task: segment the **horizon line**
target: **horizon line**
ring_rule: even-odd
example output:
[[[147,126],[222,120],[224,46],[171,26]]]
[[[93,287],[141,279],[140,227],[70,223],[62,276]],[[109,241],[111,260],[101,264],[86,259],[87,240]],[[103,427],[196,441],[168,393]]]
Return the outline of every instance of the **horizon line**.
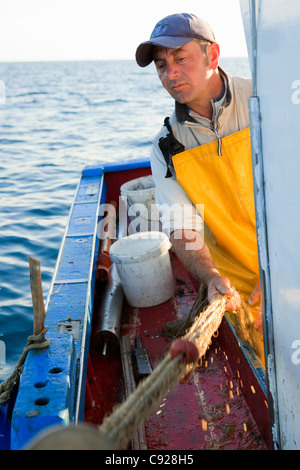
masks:
[[[73,58],[67,59],[15,59],[0,59],[0,63],[30,63],[47,62],[51,63],[52,62],[93,62],[116,61],[131,61],[135,62],[135,58],[111,58],[113,59],[105,58],[83,59],[79,58],[77,59]],[[231,55],[221,56],[220,60],[225,59],[247,59],[250,57],[247,55],[235,55],[229,56]]]

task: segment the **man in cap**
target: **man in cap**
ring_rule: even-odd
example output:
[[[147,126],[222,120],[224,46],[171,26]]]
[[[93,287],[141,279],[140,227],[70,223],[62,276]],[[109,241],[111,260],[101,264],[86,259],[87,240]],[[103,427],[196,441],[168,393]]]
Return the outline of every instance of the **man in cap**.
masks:
[[[252,304],[259,299],[258,279],[258,266],[249,128],[248,101],[252,91],[251,80],[237,77],[230,77],[219,65],[220,50],[211,27],[203,20],[191,14],[183,13],[168,16],[156,24],[149,41],[139,44],[136,53],[136,61],[142,68],[154,61],[158,75],[164,87],[175,100],[175,110],[170,119],[166,118],[164,125],[153,141],[151,160],[152,172],[155,180],[157,203],[160,208],[163,227],[168,228],[174,249],[179,258],[192,274],[207,286],[209,302],[218,293],[228,296],[227,310],[234,311],[239,307],[242,295]],[[202,235],[204,215],[202,207],[205,211],[205,242]],[[260,318],[257,307],[254,315]]]

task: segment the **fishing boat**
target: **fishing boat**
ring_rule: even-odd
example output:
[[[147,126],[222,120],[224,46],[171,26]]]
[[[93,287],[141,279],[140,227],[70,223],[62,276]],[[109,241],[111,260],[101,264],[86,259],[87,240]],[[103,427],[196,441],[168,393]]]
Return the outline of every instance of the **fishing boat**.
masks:
[[[47,337],[50,343],[48,347],[28,352],[11,418],[11,449],[22,449],[43,430],[55,425],[65,426],[82,422],[99,427],[104,418],[112,413],[116,405],[126,401],[127,396],[135,390],[139,381],[155,369],[173,338],[165,334],[164,327],[171,322],[186,317],[198,294],[199,286],[180,263],[174,253],[170,253],[175,293],[166,301],[153,306],[139,308],[130,306],[119,285],[114,282],[114,265],[103,262],[103,251],[99,236],[99,221],[103,220],[106,203],[120,200],[121,187],[129,181],[141,180],[151,174],[149,161],[130,161],[123,164],[105,164],[84,169],[80,180],[62,244],[46,308]],[[131,438],[129,447],[135,449],[167,450],[186,449],[265,449],[271,445],[269,432],[267,394],[264,367],[249,346],[238,339],[230,323],[225,317],[201,364],[188,383],[179,384],[168,394]],[[146,363],[136,364],[133,358],[142,350],[146,357]]]
[[[248,343],[239,337],[233,325],[225,315],[209,339],[208,347],[190,376],[173,384],[158,402],[153,396],[152,407],[146,417],[130,428],[125,440],[127,451],[146,450],[170,453],[177,450],[234,449],[297,449],[300,445],[300,436],[297,424],[299,416],[299,325],[297,321],[299,290],[297,235],[300,231],[298,222],[287,208],[293,207],[299,191],[297,164],[298,130],[291,122],[296,122],[299,84],[292,71],[285,77],[286,101],[281,97],[283,75],[278,72],[276,58],[279,50],[281,60],[289,61],[289,46],[299,34],[300,8],[293,2],[293,19],[284,2],[265,0],[261,2],[241,0],[241,7],[252,70],[253,96],[249,101],[260,272],[264,319],[265,366]],[[125,283],[133,278],[122,279],[104,241],[112,241],[111,247],[126,237],[131,223],[143,225],[139,214],[132,215],[122,197],[123,185],[151,176],[150,162],[130,160],[124,163],[100,163],[83,169],[67,224],[45,308],[48,346],[28,351],[16,393],[8,402],[0,406],[1,418],[1,447],[12,449],[36,448],[43,441],[51,449],[51,436],[57,434],[62,442],[60,431],[79,429],[83,434],[109,429],[109,423],[114,422],[113,429],[122,428],[125,420],[117,417],[141,412],[134,397],[144,384],[150,389],[156,373],[180,333],[169,332],[168,327],[185,322],[197,301],[201,286],[185,269],[170,248],[168,252],[172,274],[173,292],[163,302],[148,306],[133,306],[126,295]],[[101,238],[101,226],[111,207],[117,230],[113,236]],[[279,95],[283,109],[289,108],[287,119],[279,121],[278,104]],[[272,87],[263,79],[275,65],[277,71],[272,76]],[[284,231],[278,216],[278,208],[285,227],[289,227],[293,217],[293,230]],[[119,449],[115,441],[110,442],[107,449]],[[281,40],[273,42],[279,30]],[[92,436],[88,441],[98,448]],[[264,44],[275,45],[266,51]],[[138,199],[144,188],[136,191]],[[73,444],[80,447],[73,434]],[[126,413],[118,415],[125,405]],[[283,146],[282,135],[288,137]],[[166,291],[165,278],[161,283]],[[142,295],[143,289],[134,289]],[[287,184],[293,191],[286,191]],[[285,73],[290,68],[283,66]],[[282,243],[283,232],[286,243]]]

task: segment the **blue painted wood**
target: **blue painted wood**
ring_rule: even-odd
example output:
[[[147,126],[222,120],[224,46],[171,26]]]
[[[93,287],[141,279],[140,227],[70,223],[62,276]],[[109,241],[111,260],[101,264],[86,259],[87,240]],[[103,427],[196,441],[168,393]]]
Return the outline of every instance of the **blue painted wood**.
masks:
[[[87,281],[89,277],[90,259],[93,248],[93,235],[88,236],[81,236],[67,237],[65,241],[64,248],[61,258],[61,262],[56,277],[56,284],[64,281],[65,280],[70,280],[74,281],[78,279],[83,279]]]
[[[0,405],[0,451],[5,450],[9,450],[10,448],[10,431],[11,411],[12,405],[11,400],[8,401]]]
[[[33,350],[29,352],[24,367],[19,386],[19,392],[13,413],[11,432],[11,450],[17,450],[22,449],[25,444],[35,436],[38,431],[52,425],[58,424],[67,425],[72,421],[72,410],[74,407],[74,398],[72,391],[76,363],[73,358],[75,353],[72,336],[63,334],[57,334],[54,336],[48,335],[50,342],[50,346],[45,350]]]
[[[265,369],[261,362],[255,353],[254,353],[252,348],[248,342],[243,340],[236,335],[235,329],[231,322],[227,320],[227,323],[231,331],[243,353],[249,365],[261,388],[267,397],[267,381],[266,376]]]
[[[93,235],[93,231],[96,219],[97,214],[98,204],[96,203],[81,203],[79,204],[75,204],[73,208],[69,225],[69,229],[68,236],[81,235],[79,236],[89,235]]]
[[[97,165],[90,165],[85,167],[83,171],[84,176],[100,175],[106,172],[123,171],[138,168],[146,168],[150,167],[150,160],[140,159],[132,159],[134,160],[129,160],[125,162],[119,163],[121,162],[104,162]]]
[[[150,166],[150,161],[133,160],[123,163],[102,163],[84,168],[71,209],[65,234],[63,239],[46,305],[46,316],[45,323],[49,328],[47,336],[50,340],[50,345],[47,349],[30,351],[26,359],[20,383],[18,394],[12,416],[11,429],[11,449],[20,449],[40,431],[53,424],[66,425],[71,422],[75,423],[83,419],[86,374],[90,336],[97,259],[100,241],[97,236],[98,212],[100,204],[105,202],[106,188],[104,177],[106,172],[121,171]]]
[[[70,212],[68,223],[61,247],[46,306],[46,316],[45,323],[49,328],[47,335],[51,345],[46,349],[30,351],[26,359],[12,416],[11,429],[11,449],[20,449],[41,430],[53,424],[65,425],[71,422],[77,422],[83,418],[83,412],[86,372],[90,334],[96,266],[100,240],[97,236],[98,210],[105,191],[103,171],[92,174],[82,174]]]

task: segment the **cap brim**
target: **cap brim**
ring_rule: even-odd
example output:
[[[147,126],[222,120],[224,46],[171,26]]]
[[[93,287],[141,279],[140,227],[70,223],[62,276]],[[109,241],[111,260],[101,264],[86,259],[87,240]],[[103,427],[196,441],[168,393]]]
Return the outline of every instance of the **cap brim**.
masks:
[[[136,51],[136,60],[139,66],[144,67],[150,64],[153,60],[153,47],[158,46],[173,49],[181,47],[191,41],[193,37],[188,38],[186,37],[162,36],[164,37],[158,37],[152,40],[141,43],[138,47]]]

